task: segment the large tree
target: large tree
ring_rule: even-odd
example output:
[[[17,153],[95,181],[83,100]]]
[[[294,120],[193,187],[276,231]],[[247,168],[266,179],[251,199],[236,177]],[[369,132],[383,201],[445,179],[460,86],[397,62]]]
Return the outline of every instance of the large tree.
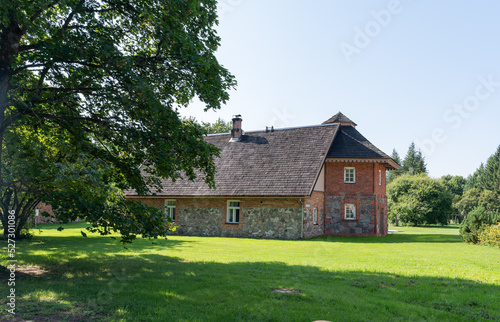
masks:
[[[411,175],[407,174],[398,177],[387,187],[388,205],[390,216],[392,221],[414,226],[419,225],[439,224],[446,225],[452,210],[452,196],[440,180],[432,179],[423,174],[417,175]]]
[[[461,200],[464,190],[466,180],[463,176],[458,176],[446,175],[441,177],[440,181],[445,187],[448,192],[452,195],[453,199],[453,209],[454,215],[458,213],[457,203]]]
[[[8,209],[16,212],[16,227],[18,235],[27,217],[39,201],[46,201],[56,207],[61,218],[85,217],[105,233],[118,229],[125,238],[140,233],[146,236],[157,236],[165,233],[161,226],[161,213],[124,199],[121,190],[131,188],[142,194],[159,185],[158,177],[191,179],[200,174],[211,187],[215,170],[212,158],[218,150],[203,140],[204,130],[199,126],[182,122],[176,110],[197,97],[206,104],[206,109],[218,109],[229,97],[228,91],[236,85],[234,78],[213,56],[220,42],[213,28],[217,21],[215,0],[44,0],[37,1],[2,0],[0,11],[0,207],[2,222],[6,230]],[[140,165],[152,175],[142,177]]]

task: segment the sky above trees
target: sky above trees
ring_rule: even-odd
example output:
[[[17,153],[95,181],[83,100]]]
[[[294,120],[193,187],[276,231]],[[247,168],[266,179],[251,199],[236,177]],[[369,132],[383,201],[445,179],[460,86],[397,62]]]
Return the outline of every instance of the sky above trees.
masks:
[[[476,2],[387,0],[367,1],[305,1],[221,0],[219,4],[220,23],[217,29],[222,41],[216,57],[237,77],[238,85],[227,105],[217,112],[204,113],[202,104],[194,101],[190,108],[180,110],[182,115],[195,117],[202,122],[214,122],[220,117],[229,121],[234,113],[243,115],[243,130],[260,130],[272,125],[277,128],[318,124],[340,111],[357,123],[359,131],[378,147],[389,155],[394,148],[403,155],[413,140],[424,154],[430,176],[437,177],[448,174],[468,176],[495,151],[500,143],[500,43],[496,40],[500,27],[500,3],[493,1]]]

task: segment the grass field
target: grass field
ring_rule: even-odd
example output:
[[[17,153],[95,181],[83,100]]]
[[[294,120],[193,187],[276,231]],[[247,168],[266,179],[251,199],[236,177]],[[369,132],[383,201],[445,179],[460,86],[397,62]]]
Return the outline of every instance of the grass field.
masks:
[[[332,321],[455,320],[500,320],[500,248],[466,245],[460,241],[457,227],[408,228],[397,226],[398,232],[383,238],[369,237],[326,237],[300,241],[265,240],[171,236],[166,240],[138,240],[124,248],[116,239],[91,235],[84,239],[79,231],[85,224],[69,224],[61,233],[55,229],[60,225],[46,225],[30,240],[16,243],[16,258],[19,266],[16,278],[16,318],[20,320],[59,321],[123,320],[128,321],[310,321],[323,319]],[[6,314],[7,276],[4,270],[0,287],[1,319],[11,318]],[[6,241],[1,241],[3,250],[6,255]],[[0,263],[5,266],[7,257]]]

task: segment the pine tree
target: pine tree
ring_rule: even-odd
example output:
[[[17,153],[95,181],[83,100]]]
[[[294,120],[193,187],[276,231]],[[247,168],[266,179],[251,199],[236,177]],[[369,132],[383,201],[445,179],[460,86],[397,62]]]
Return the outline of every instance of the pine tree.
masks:
[[[499,192],[500,178],[500,145],[497,149],[496,153],[491,156],[487,161],[483,174],[480,176],[479,181],[480,188],[496,192]]]
[[[388,184],[394,180],[395,178],[401,174],[401,170],[399,168],[398,170],[394,170],[390,171],[387,172],[387,179],[386,177],[387,184]],[[401,159],[396,149],[393,149],[391,156],[391,157],[396,163],[400,165],[402,164]]]
[[[402,163],[402,168],[400,169],[401,173],[407,173],[411,175],[422,174],[426,174],[427,172],[425,161],[425,159],[422,154],[421,151],[416,149],[414,141],[412,142],[409,147],[408,151],[404,160]]]
[[[464,191],[467,191],[475,188],[477,189],[481,189],[481,177],[483,176],[485,169],[485,167],[483,163],[481,163],[480,167],[472,174],[467,177],[466,182],[464,189]]]

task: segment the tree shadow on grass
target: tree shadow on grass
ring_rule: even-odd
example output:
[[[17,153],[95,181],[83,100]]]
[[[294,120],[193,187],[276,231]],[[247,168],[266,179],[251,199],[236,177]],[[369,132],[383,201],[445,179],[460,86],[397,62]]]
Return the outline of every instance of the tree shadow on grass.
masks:
[[[445,320],[500,319],[499,286],[482,283],[478,281],[420,276],[401,276],[393,274],[367,271],[328,271],[315,267],[300,265],[289,265],[279,262],[243,262],[229,263],[207,262],[193,262],[174,257],[155,254],[125,255],[118,257],[74,257],[61,268],[48,265],[49,273],[41,276],[23,275],[16,281],[19,295],[16,311],[19,317],[38,321],[51,320],[87,321],[104,319],[138,321],[214,320],[223,321],[310,321],[324,319],[333,321],[394,320]],[[30,261],[42,263],[47,262],[43,254],[29,254]],[[6,297],[1,297],[0,305],[5,305]],[[0,289],[4,295],[5,285],[1,285]]]
[[[324,236],[308,239],[310,241],[315,241],[349,243],[375,243],[379,244],[390,243],[462,243],[461,236],[448,234],[428,233],[424,234],[420,233],[410,234],[412,233],[402,233],[405,231],[403,230],[382,237],[362,236],[358,237],[342,236]]]

